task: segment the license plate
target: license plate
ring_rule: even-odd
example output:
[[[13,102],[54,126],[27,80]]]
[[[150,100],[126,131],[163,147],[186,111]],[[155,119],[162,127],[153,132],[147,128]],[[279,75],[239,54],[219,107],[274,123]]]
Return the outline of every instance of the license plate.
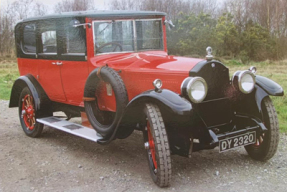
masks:
[[[256,132],[254,131],[255,132],[251,132],[236,136],[229,138],[224,139],[219,141],[219,152],[223,152],[228,150],[242,146],[253,144],[256,142]]]

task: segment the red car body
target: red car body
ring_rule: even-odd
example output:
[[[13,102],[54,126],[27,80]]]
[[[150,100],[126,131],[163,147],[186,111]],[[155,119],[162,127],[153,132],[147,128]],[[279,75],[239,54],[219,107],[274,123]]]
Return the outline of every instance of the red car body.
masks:
[[[116,70],[121,70],[121,76],[127,88],[129,100],[147,90],[153,89],[153,85],[152,82],[157,78],[163,80],[163,88],[168,89],[180,94],[180,85],[185,78],[189,76],[189,71],[198,63],[204,59],[198,59],[174,56],[170,56],[167,54],[166,31],[165,33],[166,28],[164,24],[163,29],[164,50],[160,51],[148,51],[133,53],[112,53],[105,55],[94,55],[93,35],[92,28],[87,28],[86,32],[87,44],[87,61],[81,61],[44,60],[39,60],[23,58],[18,58],[18,64],[20,75],[32,74],[38,81],[46,92],[49,98],[54,101],[82,107],[84,106],[83,99],[84,88],[88,75],[95,69],[106,64]],[[101,91],[100,102],[101,109],[115,111],[114,98],[111,98]],[[54,62],[61,62],[63,65],[53,65]],[[87,17],[86,22],[91,22],[94,20]],[[165,17],[162,17],[163,24],[165,20]],[[144,76],[144,78],[139,78],[140,76]]]

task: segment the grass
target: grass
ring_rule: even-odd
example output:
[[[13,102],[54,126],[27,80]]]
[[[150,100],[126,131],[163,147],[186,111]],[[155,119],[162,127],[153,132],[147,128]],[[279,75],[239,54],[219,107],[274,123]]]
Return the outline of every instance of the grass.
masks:
[[[249,65],[245,65],[235,60],[231,60],[227,61],[223,61],[229,69],[231,75],[238,70],[245,70],[254,65],[257,69],[257,74],[267,77],[275,81],[281,85],[286,93],[287,87],[287,74],[286,76],[287,68],[287,60],[285,61],[272,62],[268,61],[257,63],[250,63]],[[14,81],[19,77],[18,67],[15,59],[0,59],[0,99],[9,100],[12,86]],[[273,102],[277,111],[279,120],[280,128],[281,132],[287,133],[287,96],[285,95],[282,97],[272,97]]]
[[[7,100],[9,100],[10,99],[11,89],[15,80],[19,77],[19,74],[17,65],[16,60],[10,59],[6,59],[8,60],[3,59],[3,61],[0,57],[0,99]]]

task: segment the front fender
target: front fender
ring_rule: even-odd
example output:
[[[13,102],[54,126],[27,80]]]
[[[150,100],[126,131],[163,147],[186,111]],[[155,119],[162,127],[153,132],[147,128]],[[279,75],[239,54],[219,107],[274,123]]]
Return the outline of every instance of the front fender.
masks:
[[[272,80],[262,76],[256,75],[256,84],[265,91],[268,95],[277,96],[282,96],[284,95],[284,91],[282,87],[278,84]]]
[[[117,133],[121,138],[125,138],[130,135],[137,124],[145,120],[143,115],[143,108],[146,103],[152,103],[157,104],[162,112],[166,112],[172,115],[178,115],[180,116],[185,115],[189,115],[192,111],[192,107],[191,103],[177,94],[169,90],[164,89],[159,91],[151,90],[147,91],[135,97],[128,103],[116,129],[113,135],[107,140],[99,140],[98,143],[103,144],[107,144],[113,140]]]
[[[177,94],[176,93],[166,89],[162,89],[164,90],[157,90],[159,91],[151,90],[147,91],[137,96],[130,101],[127,106],[127,110],[134,107],[135,106],[139,106],[145,103],[152,102],[158,104],[160,108],[163,107],[172,112],[178,115],[188,115],[190,114],[192,110],[192,106],[190,102],[184,98],[181,97]]]
[[[262,116],[262,112],[261,105],[264,98],[270,95],[273,96],[282,96],[284,95],[284,91],[282,87],[278,84],[272,80],[262,76],[257,75],[256,78],[256,82],[255,89],[256,87],[255,98],[258,109],[258,111]]]

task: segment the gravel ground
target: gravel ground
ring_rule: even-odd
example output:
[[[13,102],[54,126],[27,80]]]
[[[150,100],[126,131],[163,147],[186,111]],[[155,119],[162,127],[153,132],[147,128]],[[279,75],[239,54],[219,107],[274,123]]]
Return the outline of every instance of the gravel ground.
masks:
[[[0,191],[75,191],[202,191],[237,191],[241,192],[246,191],[286,191],[287,183],[287,136],[281,134],[279,146],[277,153],[270,161],[264,163],[251,160],[243,148],[236,149],[222,154],[218,153],[218,148],[194,153],[190,159],[172,155],[172,182],[169,188],[161,189],[156,186],[150,177],[141,134],[137,131],[130,137],[124,140],[117,140],[106,146],[102,146],[92,142],[45,126],[42,137],[35,139],[25,136],[20,125],[16,108],[8,109],[8,101],[0,101]]]

